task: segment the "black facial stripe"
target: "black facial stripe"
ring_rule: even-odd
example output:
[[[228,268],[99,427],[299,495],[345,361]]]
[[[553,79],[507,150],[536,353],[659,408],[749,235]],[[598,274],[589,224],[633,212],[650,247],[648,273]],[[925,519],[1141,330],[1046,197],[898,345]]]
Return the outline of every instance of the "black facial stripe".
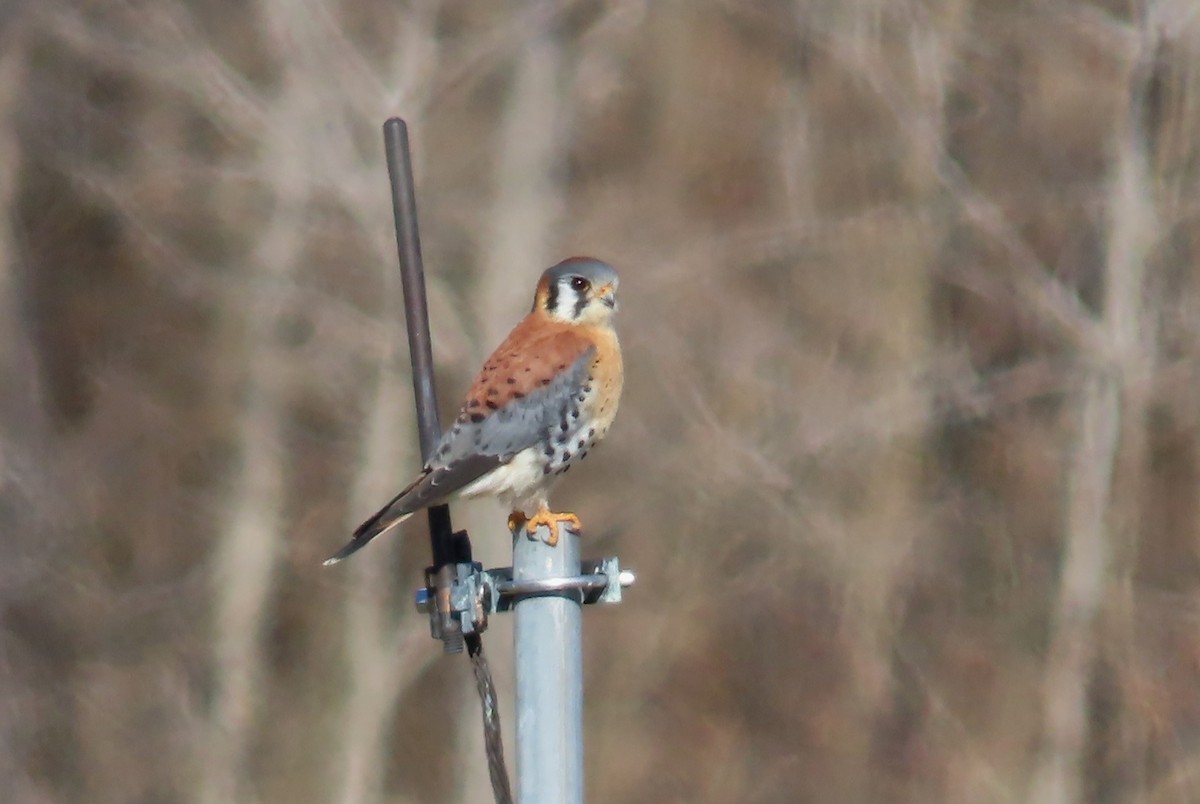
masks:
[[[555,312],[558,304],[559,287],[557,281],[549,284],[547,299],[547,312],[551,313]]]
[[[575,291],[576,299],[572,316],[574,319],[578,319],[587,303],[586,290],[582,291]]]

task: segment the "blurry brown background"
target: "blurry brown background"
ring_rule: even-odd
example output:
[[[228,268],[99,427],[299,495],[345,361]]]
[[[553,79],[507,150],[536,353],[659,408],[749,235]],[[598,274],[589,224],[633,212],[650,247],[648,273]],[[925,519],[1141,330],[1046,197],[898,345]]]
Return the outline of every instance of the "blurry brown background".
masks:
[[[419,521],[334,570],[319,563],[418,466],[380,124],[395,113],[411,121],[443,403],[451,408],[484,355],[527,308],[537,273],[567,254],[596,254],[621,269],[627,392],[614,434],[554,498],[583,516],[591,555],[618,553],[641,577],[623,605],[585,616],[588,788],[592,802],[1179,802],[1200,800],[1200,10],[1192,0],[861,0],[471,3],[466,0],[10,1],[0,8],[0,551],[0,781],[6,802],[485,802],[490,798],[468,662],[442,656],[409,603],[429,548]],[[489,565],[508,563],[503,511],[486,503],[456,510]],[[499,621],[487,638],[501,690],[511,690],[511,621]]]

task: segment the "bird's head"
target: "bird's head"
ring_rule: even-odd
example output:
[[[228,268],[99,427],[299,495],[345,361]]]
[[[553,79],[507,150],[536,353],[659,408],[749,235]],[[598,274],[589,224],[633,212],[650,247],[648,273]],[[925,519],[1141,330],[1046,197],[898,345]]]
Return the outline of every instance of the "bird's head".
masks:
[[[534,311],[540,310],[553,319],[575,324],[607,325],[617,308],[618,275],[610,265],[595,259],[584,257],[571,257],[545,271],[539,280],[534,302]]]

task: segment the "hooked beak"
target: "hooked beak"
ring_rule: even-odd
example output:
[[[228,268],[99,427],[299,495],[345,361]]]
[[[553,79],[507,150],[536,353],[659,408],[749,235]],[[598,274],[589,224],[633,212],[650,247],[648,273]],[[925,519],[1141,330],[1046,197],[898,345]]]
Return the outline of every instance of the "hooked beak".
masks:
[[[598,297],[600,301],[614,311],[618,308],[615,289],[612,285],[607,285],[599,289],[599,293]]]

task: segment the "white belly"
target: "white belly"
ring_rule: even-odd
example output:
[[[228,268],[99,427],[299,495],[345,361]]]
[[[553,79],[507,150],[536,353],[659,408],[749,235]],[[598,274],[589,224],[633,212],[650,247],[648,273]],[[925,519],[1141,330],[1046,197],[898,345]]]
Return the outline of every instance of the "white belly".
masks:
[[[486,474],[464,488],[460,493],[461,497],[496,496],[512,510],[533,506],[541,501],[556,476],[544,473],[545,463],[539,449],[535,447],[520,451],[509,463]]]

